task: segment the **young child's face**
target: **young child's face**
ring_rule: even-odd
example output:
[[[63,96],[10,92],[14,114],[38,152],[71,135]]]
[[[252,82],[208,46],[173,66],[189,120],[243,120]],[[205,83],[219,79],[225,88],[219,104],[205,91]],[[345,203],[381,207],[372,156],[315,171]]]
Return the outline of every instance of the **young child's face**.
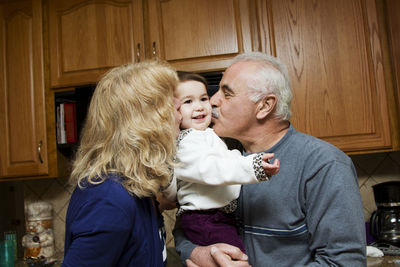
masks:
[[[211,104],[210,104],[206,89],[203,83],[196,81],[191,81],[180,82],[175,91],[175,96],[179,99],[181,104],[180,109],[182,116],[181,128],[184,129],[193,128],[199,130],[203,130],[207,128],[211,122]]]

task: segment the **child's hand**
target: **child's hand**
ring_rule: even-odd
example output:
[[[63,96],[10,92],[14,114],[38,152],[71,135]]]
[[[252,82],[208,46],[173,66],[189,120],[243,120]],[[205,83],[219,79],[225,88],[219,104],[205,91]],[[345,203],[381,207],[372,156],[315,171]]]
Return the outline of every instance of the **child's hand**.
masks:
[[[264,153],[262,157],[262,166],[264,170],[264,171],[267,175],[269,177],[278,173],[280,168],[280,163],[278,159],[275,159],[273,163],[274,164],[269,163],[269,159],[271,159],[274,157],[274,153]]]
[[[164,210],[170,210],[176,208],[176,202],[168,200],[164,195],[162,192],[158,192],[156,196],[156,199],[159,204],[159,210],[161,214]]]

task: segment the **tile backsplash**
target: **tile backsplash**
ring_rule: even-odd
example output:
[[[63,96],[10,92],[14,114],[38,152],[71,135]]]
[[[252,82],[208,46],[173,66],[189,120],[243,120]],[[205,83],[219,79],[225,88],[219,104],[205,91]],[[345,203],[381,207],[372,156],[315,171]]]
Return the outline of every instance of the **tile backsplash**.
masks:
[[[400,152],[392,152],[390,153],[382,153],[363,155],[355,155],[351,157],[356,167],[359,178],[359,183],[364,209],[365,220],[369,220],[371,214],[376,208],[373,195],[372,186],[378,183],[395,180],[400,182]],[[40,200],[48,201],[53,205],[54,211],[54,224],[55,244],[57,252],[62,252],[64,247],[64,234],[65,220],[68,204],[73,188],[67,184],[68,178],[64,177],[65,178],[38,180],[26,181],[21,182],[23,185],[25,205],[30,202]],[[171,232],[174,222],[174,213],[171,211],[164,213],[168,236],[167,241],[168,250],[173,253],[174,241]]]

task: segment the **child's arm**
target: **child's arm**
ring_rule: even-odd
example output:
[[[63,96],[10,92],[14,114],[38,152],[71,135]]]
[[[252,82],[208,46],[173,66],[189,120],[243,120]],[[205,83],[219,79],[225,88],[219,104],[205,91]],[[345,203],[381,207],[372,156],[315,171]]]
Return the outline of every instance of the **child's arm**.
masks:
[[[204,131],[199,131],[193,130],[185,133],[185,135],[180,137],[177,156],[178,162],[182,165],[174,170],[178,179],[194,183],[213,185],[246,184],[255,183],[262,181],[267,180],[268,176],[275,174],[279,168],[279,163],[270,164],[262,161],[263,153],[253,154],[245,157],[237,150],[228,150],[225,144],[212,130]],[[265,158],[272,158],[270,154]],[[263,172],[265,168],[268,172]]]

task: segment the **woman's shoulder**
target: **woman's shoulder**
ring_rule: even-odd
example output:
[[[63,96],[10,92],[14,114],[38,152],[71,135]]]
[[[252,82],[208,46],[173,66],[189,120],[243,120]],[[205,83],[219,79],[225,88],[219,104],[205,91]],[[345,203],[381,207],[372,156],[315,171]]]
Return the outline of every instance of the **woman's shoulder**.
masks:
[[[106,174],[103,182],[96,184],[90,184],[86,183],[84,187],[79,188],[79,187],[76,188],[72,197],[71,200],[75,198],[80,200],[81,204],[100,205],[111,205],[117,208],[131,212],[135,207],[137,205],[138,199],[129,193],[122,184],[123,178],[116,174]]]
[[[136,198],[129,194],[123,186],[117,181],[111,178],[107,178],[102,183],[81,188],[77,187],[72,196],[69,205],[67,215],[67,221],[71,223],[79,224],[81,228],[89,230],[98,226],[105,227],[112,226],[114,231],[117,229],[125,231],[130,229],[138,214],[138,213],[144,213],[141,211],[145,209],[143,203],[140,203],[140,199]],[[120,222],[116,225],[115,225],[116,221]]]

